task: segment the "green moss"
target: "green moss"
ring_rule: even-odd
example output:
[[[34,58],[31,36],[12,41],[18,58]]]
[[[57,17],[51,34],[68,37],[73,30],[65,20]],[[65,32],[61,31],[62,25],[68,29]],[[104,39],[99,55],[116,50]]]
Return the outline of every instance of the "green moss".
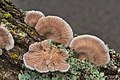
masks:
[[[3,24],[7,23],[7,20],[3,18],[2,21]]]
[[[9,13],[5,13],[3,16],[6,18],[9,18],[13,16]]]
[[[18,54],[15,53],[11,55],[12,58],[17,59],[18,59],[19,55],[18,57]]]

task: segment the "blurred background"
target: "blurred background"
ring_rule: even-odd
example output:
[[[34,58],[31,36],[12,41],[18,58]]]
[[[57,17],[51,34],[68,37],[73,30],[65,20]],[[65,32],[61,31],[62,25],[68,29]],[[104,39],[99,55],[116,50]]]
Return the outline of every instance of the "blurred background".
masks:
[[[105,43],[109,45],[110,48],[114,48],[117,52],[120,52],[119,47],[120,49],[120,0],[12,0],[12,1],[17,7],[27,11],[30,10],[37,10],[41,11],[46,15],[54,15],[62,17],[65,20],[70,24],[74,32],[74,33],[79,34],[88,34],[95,35],[102,39]]]

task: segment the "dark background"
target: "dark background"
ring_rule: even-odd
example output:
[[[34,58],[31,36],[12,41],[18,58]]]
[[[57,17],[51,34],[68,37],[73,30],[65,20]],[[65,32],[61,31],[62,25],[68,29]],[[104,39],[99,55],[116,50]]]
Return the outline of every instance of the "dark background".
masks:
[[[108,44],[110,48],[114,48],[116,51],[120,52],[119,48],[120,48],[120,13],[120,0],[12,0],[13,3],[18,7],[24,10],[38,10],[42,11],[45,15],[54,15],[62,17],[65,20],[70,24],[74,32],[74,33],[79,34],[90,34],[95,35],[99,37]]]

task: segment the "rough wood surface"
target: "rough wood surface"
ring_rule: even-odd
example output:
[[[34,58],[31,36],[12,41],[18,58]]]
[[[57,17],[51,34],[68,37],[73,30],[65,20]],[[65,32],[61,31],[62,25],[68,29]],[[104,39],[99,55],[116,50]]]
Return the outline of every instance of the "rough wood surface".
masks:
[[[9,29],[13,36],[15,41],[15,46],[13,50],[12,48],[12,50],[8,52],[9,51],[4,50],[2,55],[0,55],[0,80],[2,79],[5,80],[17,80],[17,76],[20,70],[21,70],[22,64],[22,56],[27,50],[29,45],[34,42],[43,40],[45,38],[39,35],[38,34],[34,29],[29,27],[29,26],[24,23],[24,20],[25,12],[20,9],[16,8],[16,6],[9,1],[7,0],[0,0],[0,22],[1,22],[5,23],[7,27],[5,28]],[[6,17],[5,14],[12,14],[8,17]],[[22,33],[26,35],[24,37],[20,34]],[[13,56],[16,55],[16,57]],[[16,58],[17,56],[17,60]]]

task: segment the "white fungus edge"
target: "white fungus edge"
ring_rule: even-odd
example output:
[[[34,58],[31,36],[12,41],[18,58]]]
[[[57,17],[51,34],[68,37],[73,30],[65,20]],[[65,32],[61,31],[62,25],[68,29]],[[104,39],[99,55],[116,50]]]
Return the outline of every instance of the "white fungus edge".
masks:
[[[14,40],[10,32],[8,35],[9,40],[9,44],[6,44],[8,45],[4,48],[7,50],[11,50],[14,46]]]
[[[70,65],[68,64],[69,65],[67,69],[65,70],[57,70],[61,72],[66,72],[70,69]]]
[[[23,61],[26,67],[30,69],[31,70],[35,70],[35,69],[27,65],[25,58],[25,56],[29,53],[25,53],[23,56]]]
[[[41,71],[34,66],[36,71],[40,72],[41,73],[45,73],[49,72],[49,70],[43,71],[41,69]]]

